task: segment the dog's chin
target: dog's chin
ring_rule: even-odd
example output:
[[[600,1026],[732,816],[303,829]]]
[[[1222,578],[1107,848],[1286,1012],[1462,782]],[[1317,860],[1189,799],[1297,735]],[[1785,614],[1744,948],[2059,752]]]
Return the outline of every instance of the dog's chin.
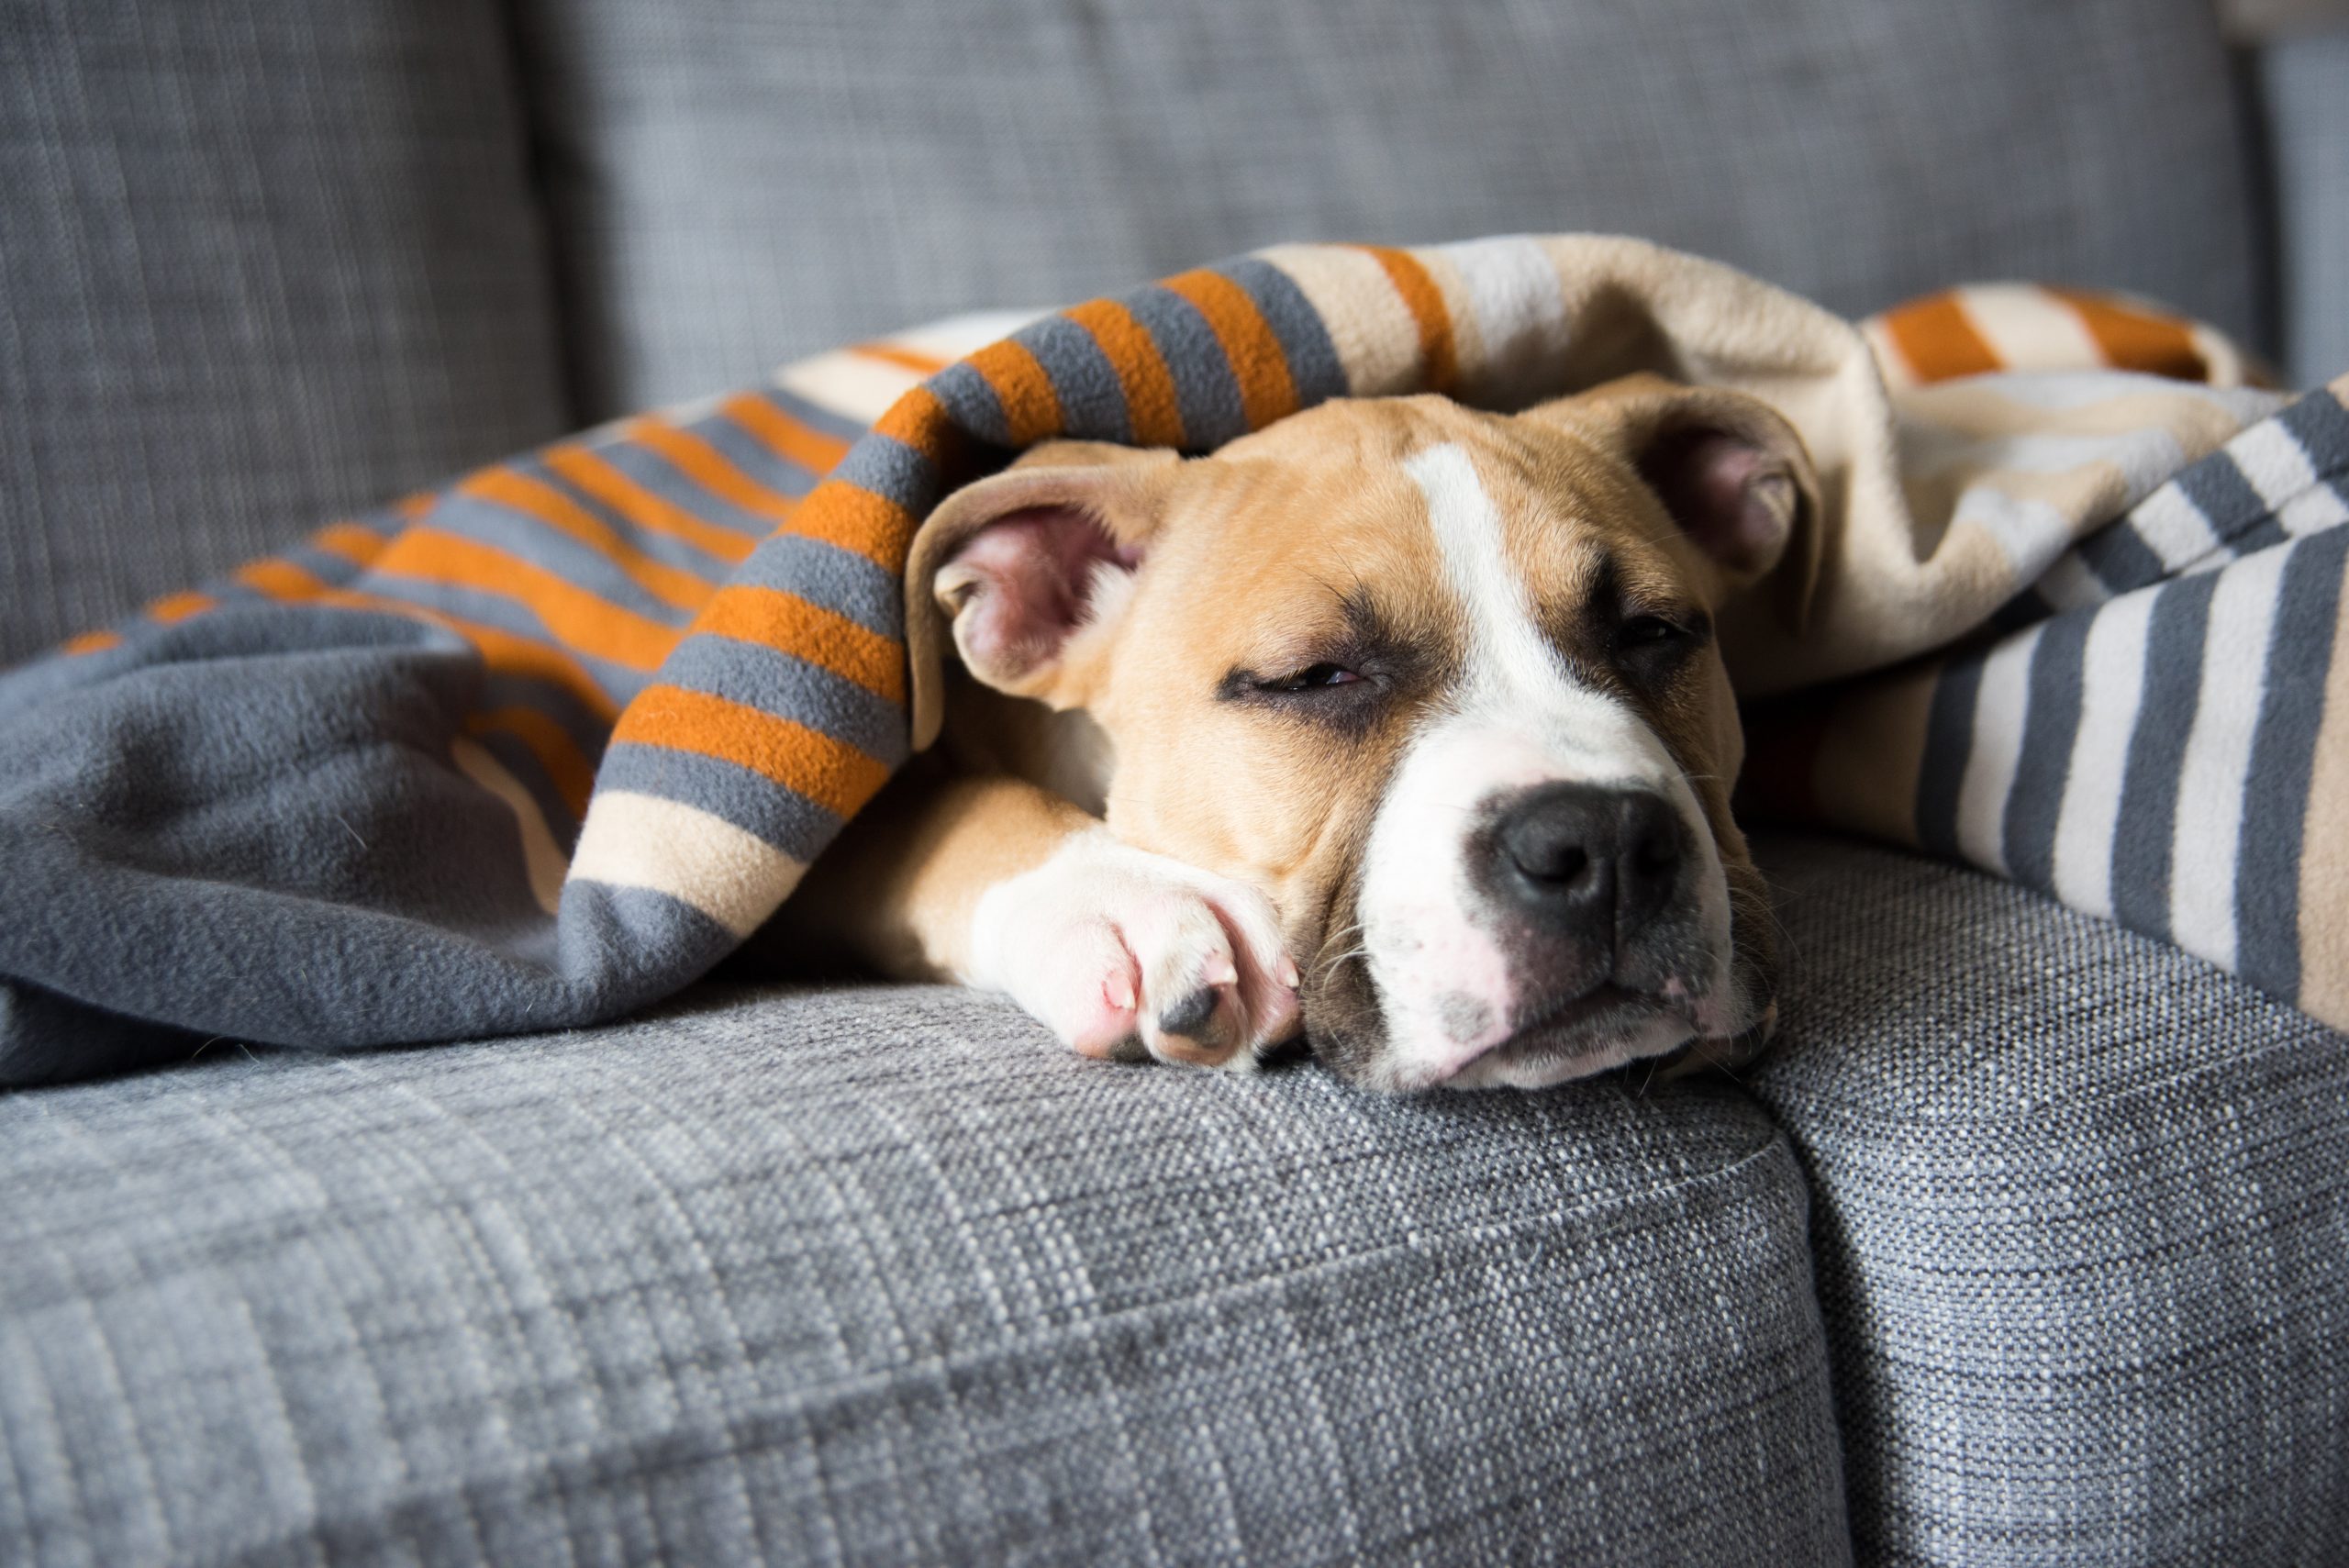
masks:
[[[1685,1014],[1647,998],[1603,985],[1599,991],[1531,1021],[1447,1074],[1421,1086],[1447,1088],[1541,1088],[1599,1074],[1635,1062],[1671,1055],[1692,1044],[1699,1030]]]

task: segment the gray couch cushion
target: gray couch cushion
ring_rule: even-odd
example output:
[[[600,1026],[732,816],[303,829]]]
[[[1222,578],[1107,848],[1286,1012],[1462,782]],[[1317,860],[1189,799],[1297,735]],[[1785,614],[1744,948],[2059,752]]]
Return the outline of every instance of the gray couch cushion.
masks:
[[[337,0],[329,6],[246,0],[39,0],[0,6],[0,664],[282,544],[343,508],[370,505],[558,431],[568,422],[552,345],[550,272],[524,167],[525,139],[496,11],[462,0]]]
[[[1783,1139],[1722,1084],[1400,1101],[1350,1093],[1312,1067],[1242,1078],[1077,1062],[1006,1006],[949,990],[710,994],[672,1016],[597,1032],[397,1053],[247,1059],[222,1045],[194,1067],[0,1100],[0,1555],[10,1564],[349,1562],[568,1563],[1533,1561],[1809,1564],[1843,1561],[1845,1526],[1799,1177]]]
[[[2182,954],[1972,873],[1874,850],[1803,840],[1765,846],[1797,968],[1786,995],[1784,1047],[1753,1082],[1795,1140],[1814,1184],[1820,1292],[1832,1345],[1858,1558],[1883,1563],[2287,1564],[2338,1562],[2349,1527],[2349,1041]]]
[[[1070,302],[1275,239],[1423,240],[1580,228],[1628,231],[1729,260],[1854,313],[1958,280],[2017,275],[2143,289],[2242,329],[2254,318],[2254,241],[2227,68],[2208,0],[1890,0],[1448,6],[1419,0],[522,0],[573,303],[581,314],[583,395],[597,414],[740,384],[787,356],[953,309]]]

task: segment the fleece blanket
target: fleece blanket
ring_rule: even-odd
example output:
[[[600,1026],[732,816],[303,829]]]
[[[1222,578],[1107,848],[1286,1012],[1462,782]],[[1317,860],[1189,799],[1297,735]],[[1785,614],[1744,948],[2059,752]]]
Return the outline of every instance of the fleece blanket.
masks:
[[[1801,429],[1824,484],[1819,577],[1799,626],[1768,588],[1720,617],[1724,651],[1757,717],[1756,800],[1960,857],[2196,951],[2335,1024],[2349,1024],[2349,639],[2337,637],[2349,514],[2349,379],[2295,401],[2249,387],[2242,357],[2216,333],[2127,300],[2019,285],[1955,291],[1856,325],[1728,268],[1626,239],[1506,238],[1433,248],[1283,247],[1025,321],[968,320],[821,357],[733,396],[600,429],[357,518],[0,677],[0,1083],[87,1074],[240,1040],[325,1048],[473,1037],[600,1021],[676,992],[732,951],[787,897],[807,864],[939,721],[911,706],[908,662],[939,657],[918,620],[908,650],[902,572],[915,528],[941,496],[1043,438],[1065,436],[1204,450],[1326,397],[1434,391],[1503,410],[1640,369],[1757,394]]]

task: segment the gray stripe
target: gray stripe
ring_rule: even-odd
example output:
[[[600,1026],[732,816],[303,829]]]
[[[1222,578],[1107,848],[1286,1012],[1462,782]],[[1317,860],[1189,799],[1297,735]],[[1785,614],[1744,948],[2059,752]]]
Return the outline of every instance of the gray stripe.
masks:
[[[608,750],[598,775],[597,790],[627,790],[676,801],[716,815],[800,861],[811,861],[837,835],[842,820],[828,809],[752,771],[721,759],[651,745],[618,741]]]
[[[549,1015],[588,1022],[630,1011],[666,997],[707,971],[740,944],[734,934],[684,901],[656,891],[578,882],[565,884],[558,927],[557,952],[561,974],[573,983],[564,987],[562,1002],[502,1027],[509,1033],[548,1027]]]
[[[434,527],[502,551],[624,609],[670,626],[682,626],[692,613],[665,602],[631,578],[608,554],[525,512],[471,497],[453,497],[434,520]],[[722,571],[695,573],[712,584],[722,579]],[[717,565],[713,559],[696,552],[696,562]]]
[[[2185,579],[2157,590],[2149,622],[2141,702],[2128,756],[2113,843],[2111,883],[2115,917],[2133,929],[2167,940],[2170,936],[2170,878],[2177,790],[2185,752],[2197,710],[2210,606],[2219,573],[2213,573]]]
[[[2276,417],[2301,447],[2320,476],[2349,473],[2349,412],[2330,391],[2320,390],[2305,395]]]
[[[535,458],[508,465],[544,484],[610,528],[641,553],[661,563],[690,573],[713,584],[724,581],[734,562],[685,539],[639,526],[615,506],[583,490]]]
[[[1954,857],[1961,852],[1957,827],[1963,780],[1971,749],[1973,728],[1982,672],[1983,653],[1972,652],[1946,661],[1936,682],[1930,707],[1924,754],[1920,762],[1916,806],[1917,827],[1920,846],[1935,852]]]
[[[2041,891],[2053,892],[2053,856],[2058,821],[2080,718],[2085,644],[2094,614],[2074,613],[2051,621],[2041,633],[2032,659],[2024,733],[2002,825],[2002,848],[2010,876]]]
[[[763,542],[739,567],[728,584],[761,586],[789,593],[839,614],[873,631],[894,638],[902,635],[904,595],[902,581],[863,555],[824,540],[791,534],[778,534]]]
[[[934,465],[918,450],[893,437],[873,435],[860,441],[834,470],[831,476],[897,504],[918,517],[939,499],[940,480]]]
[[[2269,509],[2230,453],[2223,450],[2211,453],[2180,472],[2173,481],[2197,504],[2221,540],[2232,547],[2239,534],[2266,518]]]
[[[983,375],[967,362],[957,362],[930,379],[927,384],[956,423],[977,439],[998,447],[1010,446],[1009,424],[996,393]]]
[[[1052,315],[1030,325],[1015,336],[1030,351],[1047,373],[1063,411],[1063,433],[1071,438],[1130,444],[1133,437],[1122,385],[1108,358],[1089,330],[1063,316]]]
[[[703,521],[729,529],[753,539],[764,538],[777,526],[774,517],[736,505],[711,493],[657,453],[629,441],[592,449],[594,452],[650,492]]]
[[[1282,344],[1301,408],[1348,394],[1344,370],[1320,317],[1292,279],[1274,264],[1256,258],[1243,258],[1218,268],[1248,292]]]
[[[2082,540],[2073,551],[2114,598],[2164,580],[2168,572],[2161,558],[2137,531],[2132,515],[2123,515]],[[2189,506],[2196,503],[2182,489],[2177,492]]]
[[[662,668],[663,683],[721,697],[822,731],[892,766],[903,760],[909,747],[906,710],[839,674],[771,648],[723,637],[701,635],[686,639]]]
[[[2349,564],[2349,528],[2336,528],[2295,545],[2284,563],[2269,649],[2262,709],[2244,788],[2243,814],[2237,851],[2237,970],[2247,979],[2282,996],[2297,999],[2302,972],[2299,931],[2301,853],[2314,750],[2325,715],[2326,679],[2338,626],[2344,566]]]
[[[1186,299],[1161,286],[1152,286],[1126,296],[1123,302],[1153,339],[1173,379],[1185,433],[1184,447],[1194,451],[1209,450],[1248,431],[1240,389],[1219,341],[1208,321]]]
[[[707,441],[760,486],[794,500],[803,497],[822,476],[808,468],[777,453],[729,416],[713,415],[685,427],[692,433]]]

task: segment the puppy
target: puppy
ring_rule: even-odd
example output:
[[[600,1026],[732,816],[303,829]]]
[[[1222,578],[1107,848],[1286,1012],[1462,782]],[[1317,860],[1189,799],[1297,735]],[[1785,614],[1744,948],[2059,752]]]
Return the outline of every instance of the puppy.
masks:
[[[907,578],[917,742],[943,736],[850,825],[785,907],[786,940],[844,953],[898,978],[948,978],[1008,994],[1079,1053],[1241,1066],[1298,1032],[1340,1075],[1375,1089],[1546,1084],[1695,1048],[1715,1061],[1750,1054],[1773,1025],[1773,940],[1764,888],[1728,809],[1742,735],[1713,628],[1719,609],[1762,581],[1798,617],[1817,568],[1817,481],[1797,432],[1753,398],[1640,376],[1504,417],[1431,396],[1329,402],[1205,456],[1056,442],[949,497],[918,533]]]

